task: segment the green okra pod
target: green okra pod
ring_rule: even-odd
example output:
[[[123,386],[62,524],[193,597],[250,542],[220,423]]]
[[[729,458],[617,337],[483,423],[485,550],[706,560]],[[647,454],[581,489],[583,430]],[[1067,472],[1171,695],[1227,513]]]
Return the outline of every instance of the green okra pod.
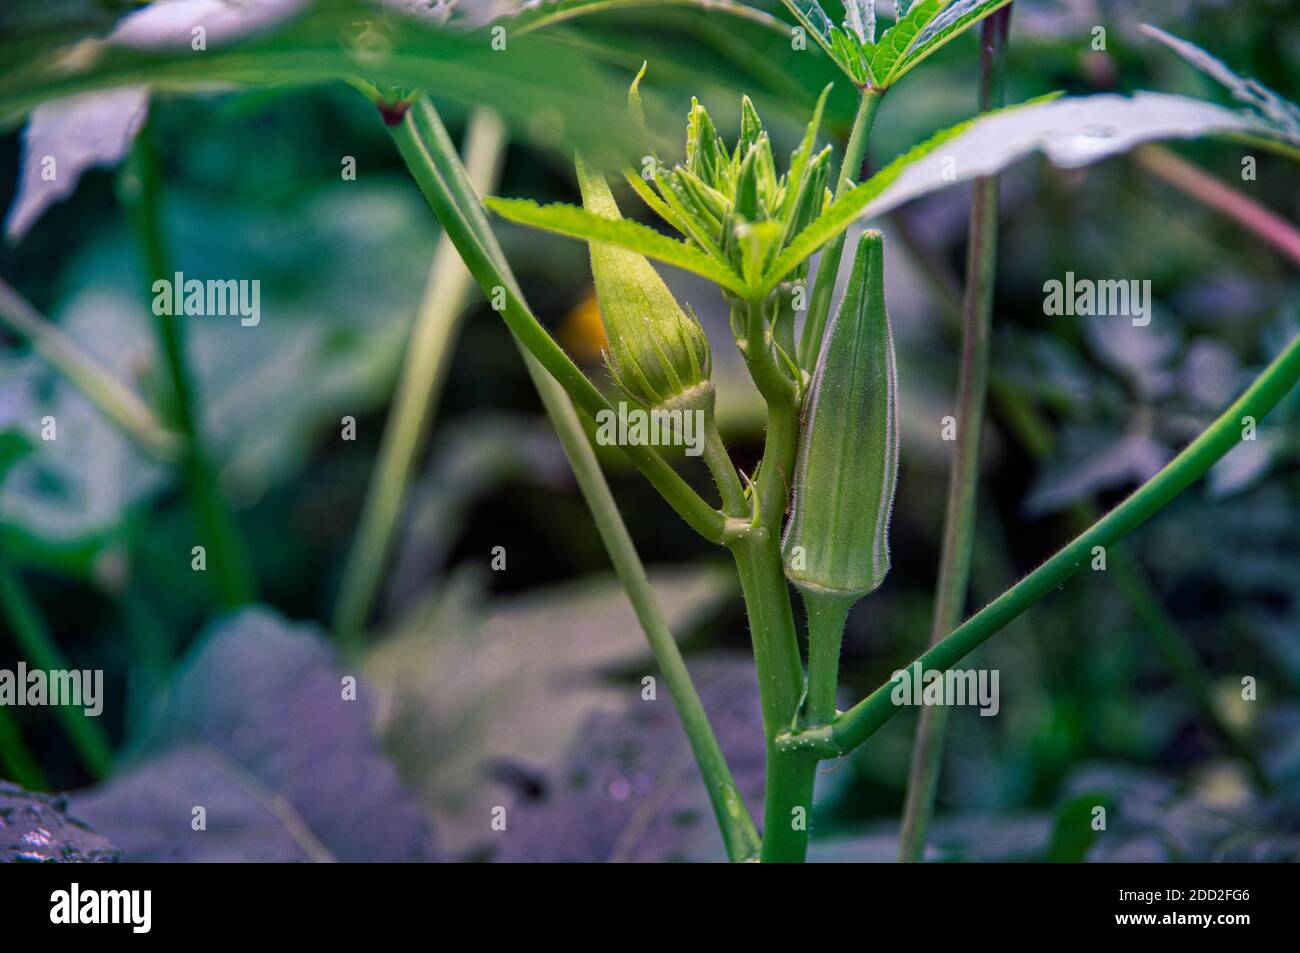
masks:
[[[879,232],[867,231],[859,241],[845,297],[825,338],[805,403],[794,477],[792,511],[783,543],[787,575],[804,593],[821,592],[853,602],[880,586],[889,568],[889,526],[897,479],[898,439],[895,356],[883,285],[883,239]]]

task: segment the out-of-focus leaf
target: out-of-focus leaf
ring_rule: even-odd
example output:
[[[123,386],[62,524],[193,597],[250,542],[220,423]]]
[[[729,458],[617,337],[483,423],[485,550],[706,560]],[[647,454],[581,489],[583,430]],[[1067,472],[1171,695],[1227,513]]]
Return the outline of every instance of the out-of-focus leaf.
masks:
[[[202,27],[205,46],[215,46],[274,27],[300,11],[307,4],[307,0],[241,0],[235,4],[228,0],[155,0],[122,18],[108,38],[110,42],[142,50],[193,48],[195,27]]]
[[[463,528],[472,506],[507,483],[524,483],[558,489],[572,486],[572,472],[552,428],[547,421],[482,412],[471,414],[446,424],[431,452],[432,466],[410,489],[406,515],[401,519],[402,533],[394,554],[393,567],[384,585],[385,617],[405,611],[416,597],[425,595],[429,579],[437,577]]]
[[[106,838],[75,817],[69,815],[66,798],[31,792],[0,779],[0,863],[98,863],[119,861],[120,853]]]
[[[46,101],[73,94],[142,83],[173,89],[199,89],[218,83],[303,86],[358,77],[377,87],[428,91],[463,104],[491,107],[543,145],[577,146],[600,160],[622,158],[613,154],[618,146],[644,145],[644,133],[637,129],[625,106],[626,78],[607,73],[576,48],[539,35],[506,38],[508,52],[496,48],[487,33],[464,33],[434,27],[422,19],[404,16],[359,16],[356,4],[343,0],[321,0],[286,23],[254,36],[236,39],[197,54],[191,47],[139,50],[104,41],[88,40],[75,49],[41,47],[19,41],[9,43],[0,73],[0,117],[18,116]]]
[[[19,357],[0,356],[0,430],[22,434],[34,450],[16,461],[0,490],[0,521],[55,543],[68,543],[115,531],[125,510],[166,485],[166,470],[149,459],[105,419],[100,410],[37,355]],[[95,288],[76,297],[60,314],[60,326],[90,356],[121,379],[129,379],[142,353],[141,343],[147,330],[141,308],[133,303],[129,295],[113,288]],[[53,418],[53,440],[43,439],[46,417]],[[139,315],[137,327],[132,328],[132,315]]]
[[[1181,346],[1181,330],[1172,322],[1156,314],[1148,325],[1137,325],[1129,318],[1122,316],[1086,318],[1084,327],[1089,346],[1100,360],[1123,375],[1143,399],[1150,399],[1164,396],[1172,390],[1176,378],[1169,364]],[[1147,302],[1148,313],[1154,310],[1152,302]]]
[[[73,193],[83,172],[95,166],[112,166],[121,161],[144,122],[148,109],[148,89],[138,86],[127,87],[69,97],[42,105],[33,111],[25,131],[22,164],[17,193],[7,215],[5,226],[6,235],[12,242],[21,239],[49,205]]]
[[[1163,44],[1195,68],[1211,77],[1229,90],[1234,98],[1251,108],[1274,135],[1300,147],[1300,106],[1292,102],[1255,80],[1242,77],[1226,66],[1223,62],[1197,46],[1150,25],[1142,24],[1142,32]]]
[[[1053,163],[1068,168],[1081,167],[1153,140],[1221,135],[1259,133],[1259,124],[1251,118],[1200,100],[1141,91],[1130,97],[1109,94],[1035,101],[988,114],[945,130],[903,155],[839,199],[790,243],[764,276],[764,288],[774,287],[789,271],[858,218],[874,218],[920,196],[975,177],[996,174],[1018,160],[1041,150]]]
[[[1094,828],[1096,808],[1101,807],[1108,811],[1113,809],[1113,802],[1106,794],[1093,792],[1075,796],[1059,807],[1054,820],[1045,860],[1060,863],[1078,863],[1086,860],[1088,852],[1098,839],[1101,832]]]
[[[520,35],[593,14],[628,9],[683,6],[698,9],[697,16],[704,17],[727,15],[761,24],[779,32],[785,33],[784,25],[761,9],[735,0],[525,0],[516,11],[505,14],[498,19],[511,33]]]
[[[593,710],[616,708],[629,697],[639,699],[640,684],[612,686],[604,675],[614,669],[637,663],[654,672],[643,636],[621,587],[602,577],[555,587],[478,608],[462,583],[447,597],[412,613],[392,635],[377,645],[366,662],[366,672],[381,693],[379,730],[403,777],[438,821],[444,845],[457,854],[501,836],[490,829],[490,807],[513,804],[519,791],[494,785],[498,777],[549,777]],[[732,579],[719,568],[650,574],[675,633],[732,589]],[[658,697],[671,718],[676,719],[661,679]]]
[[[1060,511],[1072,504],[1092,497],[1099,492],[1141,483],[1153,476],[1173,455],[1147,432],[1135,431],[1116,440],[1097,430],[1072,428],[1067,431],[1051,462],[1038,477],[1022,506],[1024,513],[1032,518]]]
[[[509,862],[614,862],[725,861],[726,857],[705,789],[670,698],[662,690],[654,701],[642,701],[638,685],[627,689],[621,710],[599,711],[585,722],[566,761],[545,773],[541,790],[517,801],[494,859]],[[692,659],[690,671],[741,793],[754,810],[761,805],[764,765],[762,721],[752,660],[738,656]]]
[[[1276,441],[1268,434],[1256,436],[1255,440],[1243,440],[1211,468],[1207,475],[1207,488],[1213,498],[1223,498],[1243,491],[1253,485],[1268,471],[1274,457]]]
[[[76,813],[107,833],[132,861],[294,860],[409,861],[434,859],[434,845],[427,820],[376,747],[371,727],[374,700],[369,685],[356,681],[355,698],[349,699],[345,680],[316,626],[291,624],[270,610],[253,606],[215,623],[182,666],[143,756],[105,786],[81,793],[73,801]],[[193,830],[195,806],[206,811],[206,830]]]
[[[389,395],[420,289],[403,278],[426,268],[436,237],[421,201],[409,190],[389,184],[356,182],[334,185],[300,199],[292,216],[225,206],[178,195],[173,233],[177,268],[188,278],[252,277],[261,282],[259,324],[245,328],[238,317],[190,316],[183,318],[204,428],[225,482],[241,503],[251,503],[290,477],[306,462],[324,427],[338,427],[342,415],[359,416]],[[0,520],[51,540],[71,542],[115,531],[127,509],[147,501],[167,484],[167,472],[146,458],[75,389],[35,354],[0,359],[0,431],[21,432],[35,450],[15,463],[9,480],[0,489]],[[116,236],[90,249],[67,268],[68,285],[82,290],[52,315],[90,356],[121,379],[134,380],[156,359],[145,296],[134,277],[135,262],[131,247]],[[42,418],[55,417],[57,440],[41,440]]]

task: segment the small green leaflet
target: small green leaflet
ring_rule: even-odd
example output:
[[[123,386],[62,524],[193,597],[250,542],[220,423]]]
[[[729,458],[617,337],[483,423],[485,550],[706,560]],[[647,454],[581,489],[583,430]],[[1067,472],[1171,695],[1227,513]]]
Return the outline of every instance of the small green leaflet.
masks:
[[[484,202],[490,209],[507,220],[582,240],[603,242],[632,251],[702,276],[723,287],[741,294],[749,293],[745,282],[728,267],[691,245],[668,237],[647,226],[631,220],[604,218],[577,207],[560,203],[542,206],[530,200],[508,199],[489,197]]]
[[[1011,0],[920,0],[897,3],[898,20],[875,41],[875,0],[843,0],[845,15],[842,28],[836,27],[818,0],[783,0],[784,4],[838,66],[858,85],[884,90],[890,87],[925,58],[971,26],[1008,4]]]
[[[888,49],[888,54],[874,58],[871,67],[880,88],[889,88],[924,59],[970,27],[1008,4],[1011,0],[956,0],[950,3],[924,0],[914,6],[898,24],[882,38],[882,51]],[[905,46],[889,35],[894,32],[902,33],[908,40]],[[889,47],[884,46],[886,38],[891,40]]]
[[[1199,47],[1150,25],[1144,24],[1140,26],[1142,32],[1166,46],[1196,69],[1208,75],[1229,90],[1234,98],[1253,109],[1267,132],[1300,147],[1300,106],[1253,79],[1243,77],[1233,71],[1220,60]]]

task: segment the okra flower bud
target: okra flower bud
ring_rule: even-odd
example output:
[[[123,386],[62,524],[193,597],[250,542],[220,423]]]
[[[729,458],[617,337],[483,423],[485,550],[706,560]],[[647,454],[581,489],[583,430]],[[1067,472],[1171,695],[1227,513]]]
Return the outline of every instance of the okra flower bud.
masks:
[[[670,404],[712,412],[711,355],[707,338],[697,319],[684,313],[656,271],[643,255],[592,240],[589,245],[594,283],[608,343],[606,357],[615,383],[631,399],[649,408]],[[577,157],[577,171],[584,204],[588,211],[609,218],[621,217],[604,176]]]
[[[806,593],[825,592],[855,600],[879,587],[890,566],[888,533],[897,475],[898,441],[895,356],[883,288],[883,241],[879,232],[867,231],[860,239],[844,300],[825,337],[805,405],[794,476],[792,512],[783,543],[787,576]]]

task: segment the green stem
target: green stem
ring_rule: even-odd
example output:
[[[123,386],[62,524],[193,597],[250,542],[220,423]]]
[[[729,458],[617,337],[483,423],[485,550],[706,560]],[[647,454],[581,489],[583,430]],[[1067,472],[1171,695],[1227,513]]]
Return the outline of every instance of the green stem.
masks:
[[[732,517],[742,517],[747,510],[743,489],[734,464],[725,446],[713,414],[709,414],[703,451],[703,459],[717,486],[723,503],[723,512]]]
[[[803,862],[806,854],[817,759],[777,748],[776,738],[792,726],[798,710],[802,689],[802,671],[788,587],[781,559],[779,539],[764,528],[759,528],[731,547],[739,574],[750,628],[760,692],[766,747],[766,778],[762,856],[763,862]]]
[[[444,234],[439,240],[409,340],[393,406],[382,437],[377,465],[370,481],[356,537],[345,568],[334,618],[334,632],[342,644],[355,646],[366,623],[392,543],[395,528],[415,460],[423,446],[450,368],[450,359],[459,336],[470,279],[451,240]],[[472,114],[466,134],[465,163],[473,187],[484,193],[494,190],[505,140],[505,127],[493,113],[481,109]]]
[[[990,322],[995,278],[998,218],[998,178],[993,176],[976,179],[971,210],[963,314],[963,336],[958,390],[957,439],[949,481],[944,533],[929,644],[934,646],[959,623],[966,598],[975,530],[980,452],[988,377]],[[920,713],[912,755],[900,839],[899,861],[914,862],[922,857],[941,767],[947,710],[941,706],[926,706]],[[980,112],[999,107],[1003,98],[1005,49],[1011,11],[1008,6],[991,15],[982,25]]]
[[[1300,381],[1300,336],[1296,337],[1221,416],[1151,479],[1111,511],[919,658],[924,670],[945,671],[1088,564],[1095,546],[1106,548],[1114,545],[1166,506],[1239,443],[1245,416],[1260,421]],[[779,741],[785,750],[810,752],[822,757],[836,757],[849,752],[887,722],[899,709],[891,700],[892,680],[830,723],[808,731],[789,733]]]
[[[516,333],[517,345],[559,436],[612,561],[665,678],[709,792],[730,859],[752,860],[758,851],[758,836],[656,598],[567,390]],[[545,335],[524,304],[515,279],[487,223],[482,206],[432,104],[423,96],[414,107],[420,115],[418,132],[409,117],[399,126],[389,128],[403,156],[447,234],[453,236],[462,255],[473,253],[479,270],[474,277],[488,296],[495,287],[513,288],[528,322]]]
[[[837,713],[836,707],[839,663],[843,633],[850,610],[860,597],[802,586],[801,593],[807,612],[809,656],[805,712],[808,723],[813,725],[824,724],[834,719]]]
[[[181,316],[154,314],[155,332],[168,375],[169,417],[185,441],[182,463],[191,504],[199,522],[203,543],[212,564],[214,583],[220,600],[231,607],[255,599],[255,586],[245,543],[232,512],[218,488],[216,473],[202,441],[193,392],[192,378],[185,356],[185,348]],[[173,280],[163,237],[159,195],[160,171],[148,126],[138,136],[122,178],[122,199],[140,243],[150,301],[155,279]]]
[[[40,766],[26,745],[16,720],[7,707],[0,707],[0,767],[5,771],[7,776],[23,788],[36,791],[48,789],[49,784]]]
[[[420,188],[475,280],[490,299],[501,304],[501,315],[518,340],[564,388],[580,408],[594,420],[602,410],[613,410],[607,400],[554,340],[527,307],[513,278],[507,279],[493,261],[493,254],[469,223],[476,218],[483,219],[482,229],[488,227],[480,205],[472,212],[463,201],[459,205],[447,180],[444,156],[436,160],[428,144],[434,139],[418,130],[413,112],[424,127],[431,123],[427,98],[417,102],[400,122],[388,128],[399,151]],[[653,447],[629,445],[621,449],[688,525],[712,542],[722,543],[726,529],[726,517],[703,500]]]
[[[817,272],[805,322],[800,341],[798,365],[809,371],[817,361],[829,315],[829,311],[846,239],[846,232],[841,232],[823,250]],[[857,182],[860,176],[870,134],[884,91],[875,89],[867,89],[862,92],[846,148],[836,192],[837,199]]]
[[[0,321],[23,339],[81,392],[145,452],[165,462],[174,462],[179,455],[181,443],[177,435],[167,429],[143,400],[132,390],[93,359],[22,297],[6,282],[0,279]]]
[[[42,619],[10,566],[0,561],[0,607],[14,634],[15,640],[32,668],[49,672],[57,670],[70,671],[71,667],[46,629]],[[90,774],[97,779],[107,776],[111,765],[111,747],[108,737],[99,724],[83,711],[69,705],[60,705],[54,709],[79,759]]]

